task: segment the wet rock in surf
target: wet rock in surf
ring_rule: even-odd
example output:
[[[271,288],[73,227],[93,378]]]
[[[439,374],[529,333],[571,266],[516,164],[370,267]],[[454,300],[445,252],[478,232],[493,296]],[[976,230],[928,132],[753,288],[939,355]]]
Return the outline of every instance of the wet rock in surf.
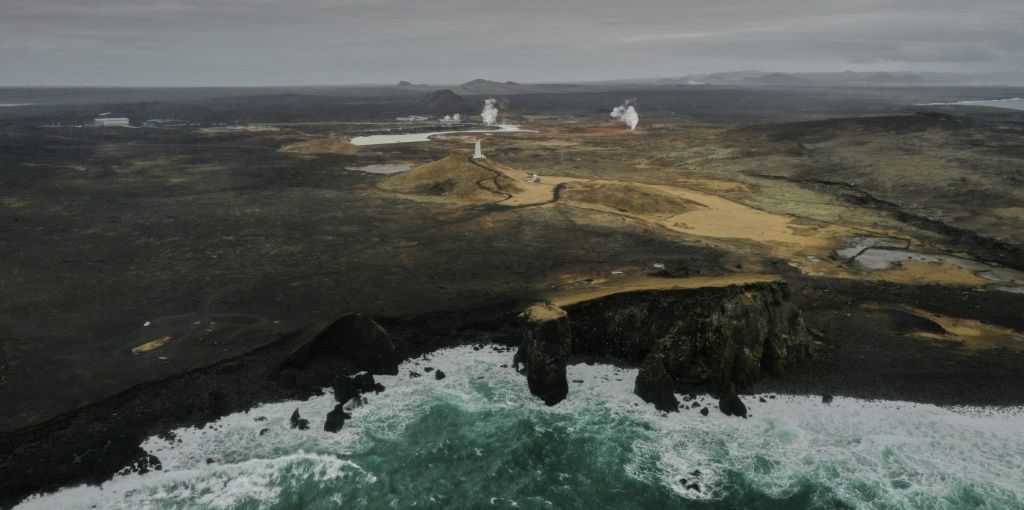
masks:
[[[521,341],[519,350],[515,356],[515,363],[524,365],[530,392],[539,397],[548,405],[555,405],[567,396],[568,388],[566,369],[572,346],[569,320],[565,311],[550,304],[539,304],[528,308],[521,316],[522,320]]]
[[[302,368],[307,367],[320,358],[338,358],[350,360],[361,369],[377,373],[396,375],[400,359],[396,352],[395,344],[387,331],[371,318],[356,313],[342,317],[321,330],[291,354],[286,363],[290,366]]]
[[[290,425],[292,429],[306,430],[309,426],[308,420],[301,418],[298,409],[295,410],[290,417]]]
[[[353,376],[339,376],[334,379],[331,384],[336,401],[343,404],[363,393],[373,392],[379,393],[385,390],[384,386],[376,382],[372,375],[364,372]]]
[[[151,454],[143,452],[142,454],[122,469],[119,473],[123,475],[131,473],[145,474],[151,471],[157,471],[162,470],[162,464],[159,458]]]
[[[347,419],[351,418],[351,415],[345,412],[343,403],[337,403],[331,412],[327,414],[324,426],[324,431],[335,433],[341,429]]]
[[[662,360],[657,354],[652,352],[645,359],[639,370],[634,387],[634,393],[649,403],[653,403],[658,410],[671,412],[679,410],[679,403],[674,394],[674,382],[666,369]]]
[[[730,382],[726,389],[722,394],[719,400],[719,408],[722,413],[728,416],[747,417],[747,410],[745,405],[737,394],[735,384]]]
[[[436,380],[440,380],[445,379],[446,375],[443,371],[439,370],[438,369],[435,373],[435,378]]]

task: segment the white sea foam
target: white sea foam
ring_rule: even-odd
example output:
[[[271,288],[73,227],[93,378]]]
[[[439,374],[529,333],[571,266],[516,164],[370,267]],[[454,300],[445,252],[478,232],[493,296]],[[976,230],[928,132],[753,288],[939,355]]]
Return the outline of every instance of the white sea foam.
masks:
[[[353,459],[382,441],[410,440],[402,435],[434,404],[450,405],[477,419],[515,414],[517,420],[529,420],[531,430],[552,429],[557,423],[568,424],[567,433],[577,435],[626,434],[630,462],[620,468],[623,475],[687,499],[718,500],[728,498],[738,475],[753,490],[770,498],[786,498],[810,481],[830,488],[832,496],[853,507],[954,508],[967,505],[961,492],[971,492],[994,508],[1024,503],[1024,441],[1024,408],[949,408],[900,402],[865,401],[838,397],[828,406],[815,397],[783,396],[761,403],[758,395],[744,397],[752,417],[747,420],[722,416],[710,396],[697,396],[701,406],[710,407],[709,417],[700,416],[698,408],[663,414],[632,394],[636,370],[597,364],[569,366],[570,396],[552,408],[529,395],[525,378],[500,364],[511,364],[512,353],[464,347],[443,350],[403,364],[398,375],[376,377],[388,390],[368,397],[370,403],[352,410],[352,418],[337,435],[322,431],[324,418],[335,403],[330,393],[304,401],[269,404],[225,417],[203,428],[176,430],[174,439],[151,438],[142,446],[162,460],[163,471],[119,476],[99,487],[77,487],[30,499],[19,509],[189,507],[232,508],[241,506],[262,507],[288,497],[290,484],[306,481],[372,486],[381,474]],[[541,494],[489,494],[504,504],[551,505]],[[289,428],[287,419],[297,407],[311,429],[302,431]],[[424,370],[427,366],[444,371],[448,377],[440,381]],[[423,502],[442,501],[442,493],[422,495]],[[574,482],[575,473],[556,474],[566,485]],[[337,493],[332,502],[341,505],[356,505]],[[474,456],[494,455],[486,448],[474,448]],[[687,489],[680,479],[700,484],[700,490]]]

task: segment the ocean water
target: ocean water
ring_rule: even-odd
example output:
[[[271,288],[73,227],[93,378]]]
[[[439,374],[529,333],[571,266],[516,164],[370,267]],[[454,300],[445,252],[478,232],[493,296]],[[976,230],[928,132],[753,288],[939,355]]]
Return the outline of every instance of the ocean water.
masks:
[[[1024,98],[1007,98],[1009,99],[987,100],[967,101],[963,101],[957,104],[981,106],[987,106],[991,107],[1012,109],[1019,110],[1024,110]]]
[[[982,106],[1019,110],[1024,110],[1024,98],[1005,98],[1007,99],[983,100],[969,100],[950,103],[929,103],[929,105],[959,105]]]
[[[722,416],[708,396],[697,399],[712,410],[706,418],[695,409],[666,415],[643,403],[631,391],[636,372],[605,365],[572,365],[569,399],[551,408],[529,395],[524,378],[509,367],[513,353],[465,348],[448,349],[402,365],[400,375],[377,377],[388,389],[353,411],[353,417],[337,435],[322,431],[324,417],[334,404],[331,393],[305,401],[270,404],[224,418],[201,429],[177,429],[174,439],[149,438],[143,447],[163,460],[163,471],[118,476],[99,487],[79,486],[24,501],[20,509],[95,508],[99,509],[494,508],[545,509],[727,508],[758,509],[831,508],[1024,508],[1024,409],[943,408],[895,402],[871,402],[837,397],[830,406],[813,397],[744,398],[753,416],[747,420]],[[310,431],[290,430],[287,419],[296,407],[310,423]],[[438,381],[424,367],[443,369],[448,377]],[[424,375],[411,379],[410,370]]]

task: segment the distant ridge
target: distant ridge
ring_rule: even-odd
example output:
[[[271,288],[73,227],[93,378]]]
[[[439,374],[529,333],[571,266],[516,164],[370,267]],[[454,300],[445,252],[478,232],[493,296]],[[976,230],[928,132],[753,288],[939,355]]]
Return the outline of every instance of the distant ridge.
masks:
[[[512,93],[522,91],[525,87],[518,83],[511,81],[500,82],[478,78],[461,84],[457,88],[460,92],[470,94],[495,94]]]
[[[760,76],[751,77],[741,80],[741,83],[749,85],[768,86],[791,86],[810,85],[814,83],[813,81],[793,75],[781,73],[773,73]]]

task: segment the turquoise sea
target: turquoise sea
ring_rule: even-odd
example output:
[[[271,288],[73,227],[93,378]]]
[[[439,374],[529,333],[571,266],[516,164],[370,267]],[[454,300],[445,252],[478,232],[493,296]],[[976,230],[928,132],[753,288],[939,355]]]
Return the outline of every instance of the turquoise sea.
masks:
[[[270,404],[226,417],[201,429],[177,429],[174,439],[150,438],[143,446],[162,460],[162,471],[120,475],[101,486],[69,488],[23,502],[18,509],[96,508],[101,509],[356,509],[455,508],[583,509],[691,508],[782,509],[807,508],[1024,508],[1024,409],[942,408],[934,406],[837,398],[828,406],[815,396],[745,396],[752,417],[747,420],[722,416],[708,397],[698,397],[698,405],[711,408],[706,418],[696,408],[673,414],[660,413],[631,394],[636,371],[604,365],[570,366],[570,398],[551,408],[529,395],[524,378],[510,368],[512,353],[466,347],[449,349],[403,364],[399,375],[378,377],[388,390],[368,396],[368,403],[352,411],[353,417],[337,435],[322,431],[324,417],[334,404],[331,393],[305,401]],[[289,429],[289,417],[296,408],[310,423],[310,430]],[[447,373],[442,381],[423,369],[429,366]]]

